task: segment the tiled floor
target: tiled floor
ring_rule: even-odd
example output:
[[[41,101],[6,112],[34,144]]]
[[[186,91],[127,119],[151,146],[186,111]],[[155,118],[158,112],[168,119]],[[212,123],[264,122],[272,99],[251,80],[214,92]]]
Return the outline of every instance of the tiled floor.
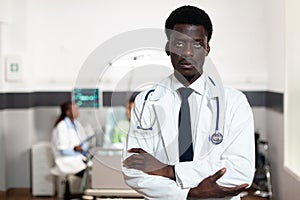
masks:
[[[0,200],[58,200],[58,198],[54,197],[32,197],[29,189],[9,189],[6,193],[2,192],[0,192]],[[266,200],[266,198],[263,198],[251,196],[246,196],[248,197],[243,197],[242,200]],[[97,200],[104,199],[106,198],[97,198]],[[119,198],[117,199],[113,199],[115,200],[119,200]],[[129,200],[131,199],[127,199],[125,200]],[[135,200],[137,200],[136,198]]]

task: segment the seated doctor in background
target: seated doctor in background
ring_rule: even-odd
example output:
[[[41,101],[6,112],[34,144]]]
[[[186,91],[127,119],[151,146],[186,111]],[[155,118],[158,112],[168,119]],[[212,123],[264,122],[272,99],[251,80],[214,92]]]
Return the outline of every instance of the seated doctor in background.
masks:
[[[129,132],[123,154],[123,172],[126,183],[135,190],[144,195],[146,199],[175,199],[179,200],[188,199],[240,199],[239,193],[252,184],[254,173],[254,130],[252,110],[244,94],[232,88],[221,87],[224,97],[224,106],[220,108],[220,97],[214,91],[219,87],[203,70],[204,61],[210,50],[209,42],[212,34],[212,23],[206,12],[194,6],[182,6],[171,13],[165,24],[165,31],[167,36],[166,53],[170,58],[174,69],[174,73],[161,82],[153,90],[143,92],[137,96],[133,109]],[[225,109],[223,123],[219,123],[219,109]],[[222,125],[222,129],[218,129],[218,125]]]
[[[134,104],[134,101],[136,97],[136,94],[133,94],[130,98],[128,103],[127,104],[127,109],[126,111],[127,119],[121,120],[117,123],[114,129],[113,137],[112,142],[112,146],[116,148],[123,148],[128,133],[131,116],[131,111]]]
[[[88,148],[88,142],[84,142],[87,137],[85,133],[84,129],[80,123],[76,119],[79,115],[78,108],[76,104],[69,101],[64,103],[60,106],[61,110],[61,114],[56,121],[52,133],[52,147],[54,154],[56,166],[61,174],[74,174],[78,176],[82,177],[86,166],[84,160],[86,160],[86,155]]]

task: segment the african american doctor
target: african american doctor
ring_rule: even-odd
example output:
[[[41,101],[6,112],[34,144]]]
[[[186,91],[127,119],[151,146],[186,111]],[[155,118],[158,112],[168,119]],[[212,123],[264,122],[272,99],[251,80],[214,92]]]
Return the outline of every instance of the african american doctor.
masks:
[[[253,115],[249,104],[244,94],[236,89],[226,87],[222,88],[224,95],[223,104],[219,105],[218,93],[214,92],[214,88],[218,87],[213,79],[207,75],[203,69],[204,62],[210,51],[209,43],[212,35],[212,23],[206,12],[199,8],[192,6],[182,6],[173,11],[167,19],[165,25],[165,32],[167,37],[166,52],[170,58],[175,72],[155,86],[152,90],[144,91],[137,96],[134,105],[128,134],[122,158],[123,164],[122,169],[126,183],[132,188],[143,195],[147,199],[170,199],[174,200],[195,199],[226,199],[239,200],[241,192],[251,185],[255,171],[254,144],[254,130]],[[216,113],[216,107],[224,109],[224,120],[222,120],[222,129],[214,133],[215,125],[218,126],[219,111]]]

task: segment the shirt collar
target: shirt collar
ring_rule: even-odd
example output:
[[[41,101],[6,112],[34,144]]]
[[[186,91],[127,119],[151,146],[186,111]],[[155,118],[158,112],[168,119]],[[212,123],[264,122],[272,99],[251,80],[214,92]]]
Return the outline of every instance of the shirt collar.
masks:
[[[76,126],[75,123],[72,122],[69,117],[65,117],[64,120],[68,128],[76,130]]]
[[[204,94],[205,84],[205,80],[204,75],[201,75],[200,77],[187,87],[192,89],[198,94],[204,95],[202,94]],[[185,87],[175,76],[174,74],[172,75],[171,88],[175,91],[180,88]]]

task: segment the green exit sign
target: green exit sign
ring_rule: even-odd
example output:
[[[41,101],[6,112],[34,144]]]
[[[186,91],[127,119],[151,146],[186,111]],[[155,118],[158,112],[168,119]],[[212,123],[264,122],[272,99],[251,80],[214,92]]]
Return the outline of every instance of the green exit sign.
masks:
[[[10,71],[13,72],[18,72],[19,70],[19,64],[17,63],[11,63],[10,66]]]
[[[7,56],[6,55],[5,60],[6,81],[11,82],[21,81],[22,77],[22,73],[21,75],[22,70],[22,66],[21,57],[19,56]]]

